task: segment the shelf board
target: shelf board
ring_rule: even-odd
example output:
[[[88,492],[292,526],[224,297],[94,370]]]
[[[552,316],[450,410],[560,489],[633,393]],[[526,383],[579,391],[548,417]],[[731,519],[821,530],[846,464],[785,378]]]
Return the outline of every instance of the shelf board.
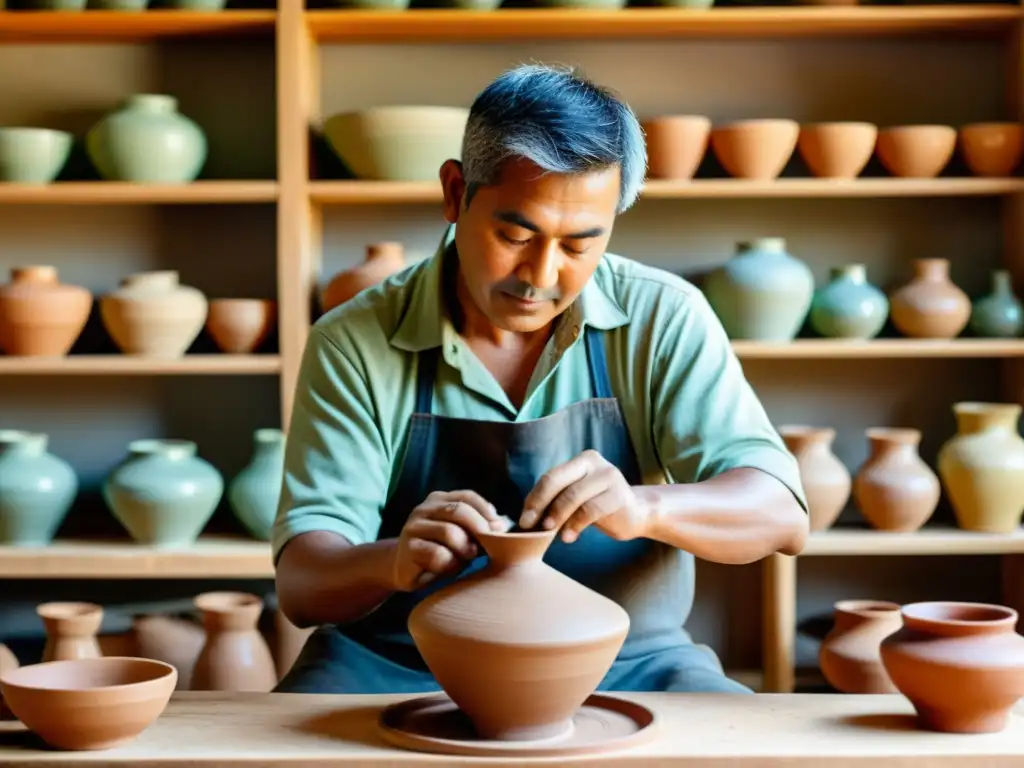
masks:
[[[28,11],[0,11],[0,41],[9,43],[20,42],[115,42],[138,41],[176,37],[194,37],[272,35],[275,29],[276,13],[271,10],[250,10],[226,11],[217,13],[180,10],[154,10],[137,13],[114,11],[88,10],[81,12]]]
[[[1021,8],[1009,4],[967,4],[885,7],[712,8],[708,10],[677,8],[634,8],[619,10],[551,9],[503,9],[487,12],[441,9],[427,9],[396,12],[345,10],[312,10],[305,15],[313,36],[323,42],[446,42],[469,43],[529,40],[706,38],[725,37],[736,38],[913,35],[954,34],[960,36],[1009,32],[1022,17]]]
[[[976,533],[952,528],[925,528],[915,532],[895,533],[863,529],[845,530],[841,528],[812,533],[801,556],[934,555],[976,555],[1024,553],[1024,528],[1009,534]]]
[[[648,199],[822,198],[1000,196],[1024,192],[1024,178],[972,178],[902,179],[885,177],[850,180],[833,180],[794,178],[763,182],[732,179],[705,179],[690,181],[653,180],[646,183],[641,197]],[[440,185],[436,182],[343,181],[311,181],[308,185],[308,192],[312,201],[319,204],[401,204],[436,203],[442,200]]]
[[[35,185],[0,183],[0,204],[61,204],[65,205],[116,204],[223,204],[276,202],[278,194],[277,181],[234,181],[206,180],[183,184],[139,184],[123,182],[90,181],[86,182],[57,182],[45,185]]]
[[[773,343],[741,340],[731,342],[738,357],[748,360],[767,359],[865,359],[898,358],[1007,358],[1024,357],[1024,339],[981,339],[967,338],[947,340],[913,339],[895,338],[863,341],[857,340],[821,339],[799,339],[792,342]]]
[[[116,578],[273,578],[270,543],[237,537],[206,536],[186,549],[160,549],[136,544],[130,541],[57,541],[47,547],[31,548],[0,546],[0,578],[32,579],[63,578],[97,579]]]
[[[281,361],[278,355],[239,355],[213,354],[209,355],[189,355],[173,359],[164,359],[122,355],[73,355],[66,357],[0,357],[0,375],[253,375],[279,374],[281,370]]]

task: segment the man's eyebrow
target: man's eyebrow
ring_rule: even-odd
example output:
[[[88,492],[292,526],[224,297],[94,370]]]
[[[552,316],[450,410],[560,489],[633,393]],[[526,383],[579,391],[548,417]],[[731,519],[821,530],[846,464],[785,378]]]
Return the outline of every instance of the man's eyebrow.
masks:
[[[493,214],[494,218],[507,223],[515,225],[536,233],[542,232],[539,227],[520,213],[512,210],[498,211]],[[602,236],[605,232],[604,227],[595,227],[590,229],[575,233],[563,236],[564,239],[579,240],[588,239]]]

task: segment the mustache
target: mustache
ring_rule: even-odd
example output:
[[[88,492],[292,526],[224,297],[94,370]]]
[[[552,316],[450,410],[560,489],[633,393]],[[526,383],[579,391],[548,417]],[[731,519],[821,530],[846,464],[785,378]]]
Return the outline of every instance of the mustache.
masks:
[[[558,301],[561,297],[561,292],[555,287],[544,289],[537,288],[515,276],[510,276],[496,286],[497,290],[513,297],[529,301]]]

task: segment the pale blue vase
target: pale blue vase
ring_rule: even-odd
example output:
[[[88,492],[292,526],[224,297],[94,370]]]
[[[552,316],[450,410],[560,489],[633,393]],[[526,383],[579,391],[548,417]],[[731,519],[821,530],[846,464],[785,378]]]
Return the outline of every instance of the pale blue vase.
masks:
[[[197,456],[197,447],[194,441],[147,439],[130,442],[128,456],[108,477],[103,486],[103,496],[113,514],[136,542],[157,547],[178,548],[192,545],[211,517],[223,495],[224,483],[220,472],[209,463]]]
[[[865,265],[851,264],[830,270],[830,279],[827,285],[818,291],[812,301],[809,319],[812,328],[820,335],[831,338],[868,339],[874,338],[882,329],[888,316],[889,308],[888,300],[883,292],[868,282]]]
[[[0,429],[0,544],[19,546],[44,546],[50,543],[67,514],[77,494],[79,484],[75,472],[66,461],[48,452],[48,435],[42,434]]]
[[[1013,291],[1011,274],[1006,270],[995,270],[991,277],[991,292],[974,303],[970,320],[971,329],[978,337],[1001,338],[1011,338],[1020,336],[1024,326],[1024,307]]]
[[[265,541],[270,539],[271,529],[276,516],[283,478],[285,440],[284,432],[278,429],[258,429],[253,436],[253,453],[249,463],[231,482],[228,489],[228,500],[234,514],[254,538]]]

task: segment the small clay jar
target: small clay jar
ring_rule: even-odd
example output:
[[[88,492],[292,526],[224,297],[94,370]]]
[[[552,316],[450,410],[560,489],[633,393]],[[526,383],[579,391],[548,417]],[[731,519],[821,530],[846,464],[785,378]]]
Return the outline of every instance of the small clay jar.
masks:
[[[255,595],[239,592],[219,591],[200,594],[194,600],[195,606],[201,611],[206,638],[192,671],[191,690],[204,691],[238,691],[269,692],[277,683],[275,665],[269,646],[257,626],[264,607],[263,601]]]
[[[272,331],[276,318],[276,301],[261,299],[216,299],[209,302],[206,329],[217,346],[222,352],[230,354],[249,354],[258,349]]]
[[[851,491],[851,475],[846,467],[830,450],[836,434],[834,429],[805,426],[787,425],[777,429],[787,447],[797,460],[802,484],[809,508],[810,531],[822,531],[832,526],[848,502]]]
[[[92,294],[84,288],[60,283],[57,268],[50,266],[28,266],[11,270],[11,281],[0,289],[0,350],[11,356],[63,356],[67,354],[81,333],[88,319],[93,301]]]
[[[643,124],[648,153],[648,176],[652,179],[666,179],[685,180],[692,179],[707,151],[711,126],[709,117],[692,115],[666,115],[650,119]]]
[[[47,602],[37,606],[37,614],[42,620],[47,637],[42,656],[42,662],[91,658],[96,658],[102,656],[97,637],[104,615],[103,608],[96,604],[84,602]]]
[[[906,337],[953,339],[961,333],[969,321],[972,309],[970,298],[950,280],[949,260],[936,258],[914,260],[914,276],[912,280],[894,293],[890,299],[890,316],[898,331]]]
[[[100,311],[103,325],[114,342],[123,353],[150,357],[173,358],[183,356],[203,328],[207,317],[208,305],[206,297],[197,289],[181,285],[177,271],[166,270],[133,274],[123,279],[118,289],[100,299]]]
[[[133,619],[132,632],[138,655],[144,658],[160,661],[174,666],[178,673],[176,690],[189,690],[194,666],[205,642],[205,634],[202,627],[198,622],[173,616],[153,614],[138,616]]]
[[[933,515],[941,496],[941,487],[938,476],[919,456],[918,450],[922,435],[917,429],[871,428],[865,432],[870,446],[868,459],[857,472],[853,484],[853,497],[862,515],[874,529],[893,532],[912,532],[922,527]]]
[[[382,281],[401,270],[405,265],[403,244],[396,242],[382,242],[367,246],[365,259],[363,263],[334,276],[322,292],[321,303],[323,311],[327,312],[354,297],[364,290]]]
[[[1010,711],[1024,695],[1024,639],[1015,630],[1018,619],[1017,611],[1004,606],[965,602],[921,602],[902,606],[903,628],[881,641],[881,658],[886,671],[895,686],[910,701],[917,713],[919,726],[926,729],[954,733],[989,733],[1001,731],[1006,727]]]
[[[819,654],[819,663],[822,673],[830,685],[843,693],[860,694],[897,693],[882,664],[880,654],[880,645],[883,639],[897,631],[902,625],[900,606],[893,602],[866,600],[842,600],[834,605],[834,626],[824,639]]]

